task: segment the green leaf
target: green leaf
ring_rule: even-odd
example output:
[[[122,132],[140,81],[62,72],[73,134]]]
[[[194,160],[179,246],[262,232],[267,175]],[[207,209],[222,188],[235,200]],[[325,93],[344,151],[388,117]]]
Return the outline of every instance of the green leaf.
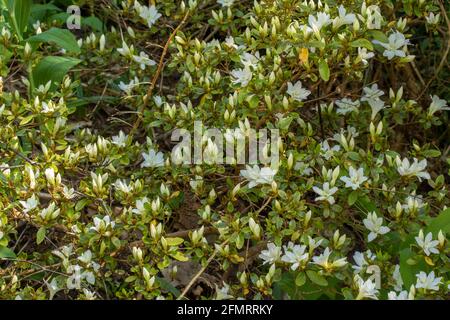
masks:
[[[319,72],[322,79],[323,80],[327,82],[328,80],[329,82],[330,74],[330,70],[328,64],[325,60],[323,60],[323,59],[319,61]]]
[[[359,154],[359,153],[352,151],[348,152],[347,151],[347,156],[352,160],[356,161],[360,161],[361,159],[360,155]]]
[[[45,238],[46,232],[46,228],[44,227],[40,227],[36,235],[36,242],[38,245],[43,242],[43,241]]]
[[[98,18],[94,16],[89,16],[91,17],[83,18],[82,17],[81,23],[83,26],[86,25],[95,30],[99,32],[102,32],[103,30],[103,22]]]
[[[44,85],[51,80],[54,86],[60,83],[69,70],[81,62],[81,60],[73,58],[67,57],[49,56],[42,59],[34,69],[33,72],[33,78],[35,86]]]
[[[171,293],[176,297],[177,297],[182,293],[168,281],[164,278],[158,277],[156,277],[156,280],[158,284],[159,284],[161,288]]]
[[[424,157],[429,158],[436,158],[441,156],[441,154],[440,150],[437,150],[432,149],[424,151],[423,150],[422,154]]]
[[[400,272],[405,288],[409,288],[413,284],[415,283],[416,279],[416,274],[422,271],[426,271],[427,267],[423,259],[422,259],[414,264],[412,258],[414,255],[410,249],[407,248],[400,251]]]
[[[306,273],[309,279],[314,283],[320,286],[326,286],[328,285],[328,281],[321,275],[316,272],[311,270],[307,270]]]
[[[12,24],[20,40],[22,40],[22,36],[28,24],[28,21],[30,16],[30,12],[32,4],[32,0],[7,0],[7,6],[11,21]]]
[[[306,282],[306,274],[303,272],[300,273],[299,272],[295,279],[295,282],[296,286],[300,287],[304,285]]]
[[[183,253],[178,251],[179,252],[174,253],[171,253],[170,256],[171,256],[175,259],[179,261],[185,262],[189,260]]]
[[[27,42],[34,43],[39,43],[43,42],[50,43],[54,43],[64,49],[70,52],[76,53],[80,53],[81,51],[77,43],[75,36],[68,30],[53,27],[53,28],[39,34],[33,36],[27,39]]]
[[[120,248],[121,247],[121,243],[120,239],[116,237],[112,237],[111,240],[111,241],[116,248]]]
[[[85,198],[84,198],[80,200],[76,203],[75,207],[75,211],[80,211],[89,203],[89,199]]]
[[[367,32],[374,40],[378,40],[378,41],[386,43],[388,42],[388,38],[385,33],[379,30],[371,30]]]
[[[177,237],[175,238],[166,238],[167,244],[170,246],[177,246],[183,243],[185,239]]]
[[[373,50],[373,46],[371,42],[368,40],[363,38],[361,39],[356,40],[350,43],[351,47],[359,48],[361,47],[365,48],[369,50]]]
[[[349,206],[351,206],[358,200],[359,192],[356,190],[355,190],[351,192],[348,197],[348,202]]]
[[[259,103],[259,99],[258,95],[251,95],[247,97],[246,100],[249,105],[250,108],[255,110]]]
[[[432,219],[429,225],[426,229],[426,233],[431,232],[435,234],[436,234],[441,230],[445,233],[450,234],[450,208],[443,211],[436,217]]]
[[[10,249],[6,247],[0,247],[0,258],[3,259],[15,259],[16,257],[15,252]]]

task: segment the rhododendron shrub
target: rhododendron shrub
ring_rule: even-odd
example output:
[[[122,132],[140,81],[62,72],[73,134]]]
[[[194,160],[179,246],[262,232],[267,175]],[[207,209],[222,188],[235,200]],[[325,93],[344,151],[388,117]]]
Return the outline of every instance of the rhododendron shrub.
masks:
[[[20,0],[0,3],[0,299],[447,299],[449,295],[450,172],[448,62],[450,32],[449,5],[443,0],[386,1],[270,0],[251,1],[215,0],[164,1],[114,0],[97,2],[66,10],[66,0],[43,5],[40,1]]]

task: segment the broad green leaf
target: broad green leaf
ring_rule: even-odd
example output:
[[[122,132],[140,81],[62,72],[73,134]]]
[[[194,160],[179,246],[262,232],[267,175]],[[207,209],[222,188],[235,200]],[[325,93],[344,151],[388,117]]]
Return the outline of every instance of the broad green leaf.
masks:
[[[28,24],[28,20],[30,16],[30,12],[32,4],[32,0],[7,0],[7,6],[11,21],[12,24],[20,40],[22,40],[22,36],[24,31],[25,31]]]
[[[306,274],[303,272],[301,272],[296,276],[295,281],[296,286],[300,287],[304,285],[306,282]]]
[[[185,239],[177,237],[175,238],[166,238],[167,244],[170,246],[177,246],[183,243]]]
[[[419,262],[411,258],[414,256],[412,252],[409,248],[407,248],[400,251],[400,272],[405,288],[409,288],[413,284],[416,282],[416,274],[422,271],[428,270],[426,264],[422,258]]]
[[[103,22],[98,18],[94,16],[90,16],[86,18],[82,18],[81,23],[84,26],[88,26],[94,30],[100,32],[104,31],[103,30]]]
[[[438,216],[432,219],[429,225],[426,229],[426,233],[431,232],[436,235],[440,230],[445,233],[450,234],[450,209],[445,209],[447,210],[442,211]]]
[[[185,262],[189,260],[184,254],[178,251],[179,252],[174,253],[171,253],[170,256],[171,256],[175,259],[179,261]]]
[[[72,68],[81,62],[81,60],[69,57],[65,57],[49,56],[42,59],[34,69],[33,72],[33,78],[35,86],[44,85],[51,80],[53,85],[59,84],[67,73]]]
[[[175,297],[177,297],[182,293],[168,281],[165,278],[157,277],[156,278],[157,283],[159,283],[160,287],[165,290],[172,293]]]
[[[5,259],[15,259],[16,257],[15,253],[10,249],[6,247],[0,247],[0,258]]]
[[[259,102],[259,97],[256,95],[250,95],[246,100],[248,104],[251,109],[255,109],[258,106]]]
[[[68,30],[53,27],[53,28],[39,34],[33,36],[27,39],[27,42],[34,43],[39,42],[37,43],[45,42],[50,43],[54,43],[64,49],[70,52],[76,53],[80,53],[80,49],[77,43],[75,36]]]
[[[324,277],[316,272],[311,270],[307,270],[306,273],[309,279],[314,283],[320,286],[327,286],[328,284],[328,282],[325,277]]]
[[[387,43],[388,42],[388,38],[385,33],[379,30],[372,30],[368,31],[368,33],[373,39],[378,41]]]
[[[355,190],[351,192],[348,197],[348,202],[349,206],[351,206],[358,200],[359,192],[356,190]]]
[[[371,42],[369,40],[362,38],[363,39],[359,39],[352,42],[351,43],[350,45],[353,47],[361,47],[365,48],[369,50],[373,50],[373,46]]]
[[[325,60],[323,60],[323,59],[319,61],[319,71],[321,79],[327,82],[328,80],[329,82],[330,74],[330,70],[328,64]]]
[[[40,227],[36,235],[36,242],[38,245],[43,242],[43,241],[45,238],[46,232],[46,228],[44,227]]]
[[[432,149],[424,151],[423,150],[422,154],[424,157],[429,158],[436,158],[441,156],[441,154],[440,150],[437,150]]]

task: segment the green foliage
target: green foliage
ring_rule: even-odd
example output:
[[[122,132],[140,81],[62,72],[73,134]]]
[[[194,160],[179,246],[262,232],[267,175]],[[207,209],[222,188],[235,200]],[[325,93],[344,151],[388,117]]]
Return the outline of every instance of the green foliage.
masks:
[[[47,3],[3,0],[0,4],[0,246],[0,299],[177,299],[186,296],[191,299],[448,299],[449,287],[450,180],[448,84],[445,63],[448,41],[447,8],[439,1],[296,1],[173,1],[145,1],[77,2],[82,8],[81,30],[66,30],[68,0]],[[207,162],[207,156],[218,157],[220,144],[206,129],[218,128],[226,142],[252,141],[253,132],[259,139],[259,163],[238,163],[239,155],[249,157],[246,148],[238,145],[226,163]],[[181,131],[190,134],[192,146],[179,152],[175,136]],[[182,164],[187,154],[196,152],[195,142],[205,162]],[[261,161],[277,152],[280,161]],[[263,129],[270,133],[268,142],[262,141]]]

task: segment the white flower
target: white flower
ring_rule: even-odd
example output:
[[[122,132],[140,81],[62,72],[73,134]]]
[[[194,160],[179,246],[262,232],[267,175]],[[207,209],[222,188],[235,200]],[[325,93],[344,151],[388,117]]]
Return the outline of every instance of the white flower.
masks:
[[[64,185],[63,187],[63,191],[62,192],[64,197],[68,200],[72,199],[76,196],[75,194],[75,190],[72,188],[68,188],[68,187]]]
[[[139,56],[135,55],[132,56],[132,58],[136,63],[140,64],[140,68],[143,70],[145,70],[147,66],[151,66],[156,65],[156,62],[148,57],[150,56],[148,55],[144,52],[140,52],[140,54]]]
[[[95,300],[96,298],[95,293],[85,288],[83,288],[83,292],[86,299],[87,300]]]
[[[155,23],[162,15],[159,13],[154,5],[152,5],[149,7],[140,5],[137,9],[140,17],[146,21],[147,23],[149,28],[151,28]]]
[[[305,245],[294,245],[291,241],[290,243],[289,241],[288,246],[284,246],[285,252],[281,259],[284,262],[291,264],[291,269],[295,271],[303,263],[307,261],[309,257],[309,253],[305,253],[306,247]]]
[[[100,233],[104,232],[109,226],[111,229],[115,227],[115,222],[111,220],[110,216],[106,215],[101,219],[97,217],[94,217],[93,223],[94,221],[94,226],[91,227],[90,230]]]
[[[441,283],[442,277],[440,277],[436,278],[435,275],[434,271],[433,271],[427,275],[425,272],[421,271],[418,275],[416,273],[417,281],[415,286],[417,289],[422,288],[425,290],[437,291],[439,290],[439,286]]]
[[[311,259],[313,259],[313,263],[319,265],[325,269],[328,270],[332,270],[332,269],[341,267],[347,264],[346,258],[341,258],[331,262],[328,261],[331,253],[333,252],[327,247],[328,248],[325,248],[324,252],[318,256],[315,256]]]
[[[274,170],[269,167],[265,167],[261,168],[257,165],[252,166],[246,165],[246,170],[242,170],[240,171],[240,175],[249,181],[249,183],[248,187],[251,188],[261,184],[271,184],[277,171]]]
[[[122,81],[121,80],[118,86],[118,87],[128,95],[130,95],[132,90],[137,86],[139,85],[139,81],[136,77],[134,80],[132,80],[127,84]]]
[[[50,113],[51,113],[55,112],[57,108],[56,104],[52,101],[47,102],[42,102],[42,108],[41,112],[45,114]]]
[[[334,200],[333,194],[337,192],[338,189],[336,187],[330,188],[329,182],[325,182],[327,183],[324,183],[322,189],[319,188],[314,186],[313,188],[314,192],[318,194],[320,196],[315,198],[315,201],[326,201],[331,205],[335,203],[335,198]]]
[[[446,110],[450,110],[450,107],[447,107],[447,101],[439,98],[438,96],[434,95],[432,98],[432,102],[429,107],[428,111],[428,115],[431,116],[432,116],[437,112]]]
[[[227,38],[226,36],[225,42],[226,46],[228,46],[230,48],[236,49],[240,48],[235,44],[234,38],[232,36],[228,36]]]
[[[361,101],[366,101],[377,100],[381,99],[379,98],[384,95],[384,92],[383,91],[379,89],[377,84],[373,84],[371,87],[367,87],[363,88],[364,95],[363,96],[361,99]]]
[[[54,202],[51,202],[48,206],[48,207],[42,210],[41,211],[39,214],[40,217],[44,220],[48,221],[54,219],[59,216],[60,212],[60,211],[59,207],[57,210],[56,205]]]
[[[439,240],[432,240],[433,236],[431,232],[429,232],[424,238],[424,234],[422,230],[420,230],[419,233],[418,237],[414,237],[418,245],[423,249],[424,253],[428,256],[432,253],[437,254],[439,254],[439,250],[436,248],[439,244]]]
[[[149,203],[149,199],[146,197],[144,197],[144,198],[136,200],[136,208],[132,209],[132,212],[137,214],[140,215],[144,214],[146,210],[145,208],[145,204],[148,203]]]
[[[339,16],[334,19],[333,22],[333,28],[336,29],[343,25],[349,24],[353,24],[356,20],[356,18],[355,14],[347,14],[346,10],[344,6],[340,5],[338,9]]]
[[[219,150],[217,144],[213,142],[211,138],[208,138],[206,147],[205,148],[203,152],[203,161],[207,164],[214,164],[219,162],[220,161],[218,157],[219,155]]]
[[[70,290],[71,289],[80,289],[81,287],[81,282],[82,278],[81,273],[81,267],[78,265],[71,266],[68,268],[67,272],[71,274],[72,275],[68,277],[66,281],[67,288]]]
[[[34,194],[31,197],[25,201],[20,201],[21,206],[22,205],[24,214],[25,213],[27,213],[37,208],[39,204],[39,198],[38,200]]]
[[[106,38],[104,34],[102,34],[99,41],[99,50],[100,52],[104,51],[106,43]]]
[[[374,299],[374,300],[378,300],[377,294],[380,292],[376,289],[376,283],[372,281],[371,277],[365,281],[358,275],[356,275],[354,279],[358,287],[358,294],[356,298],[356,300],[361,300],[365,298]]]
[[[335,152],[339,152],[341,149],[340,145],[336,145],[332,147],[329,146],[328,140],[325,140],[320,143],[320,145],[322,154],[325,159],[328,160],[333,156]]]
[[[82,255],[78,257],[78,260],[86,264],[88,264],[91,262],[92,256],[92,252],[90,250],[86,250],[88,251],[85,251]]]
[[[345,182],[345,187],[349,187],[355,190],[359,188],[361,184],[368,180],[368,178],[364,176],[364,173],[363,168],[358,168],[360,169],[356,170],[351,166],[350,165],[349,172],[349,176],[351,177],[344,176],[339,179],[344,182]]]
[[[341,100],[338,100],[335,102],[338,107],[337,111],[335,111],[339,114],[345,115],[345,114],[353,112],[358,112],[358,109],[360,105],[360,101],[359,100],[353,101],[349,99],[345,98]]]
[[[302,83],[298,80],[294,85],[290,82],[288,82],[288,86],[287,93],[295,100],[299,102],[301,102],[307,98],[311,93],[310,91],[305,89],[302,87]]]
[[[403,204],[402,207],[405,211],[407,213],[412,213],[416,212],[420,209],[424,207],[426,205],[423,201],[421,196],[417,196],[413,194],[413,195],[407,197],[406,200],[406,204]]]
[[[134,49],[133,45],[132,44],[129,48],[128,45],[124,42],[122,42],[122,47],[117,49],[118,52],[122,55],[126,57],[132,57]]]
[[[405,290],[398,293],[398,294],[394,291],[390,291],[388,294],[388,300],[414,300],[409,293]]]
[[[308,20],[309,25],[310,27],[316,35],[318,37],[320,37],[320,30],[324,27],[328,25],[332,22],[329,14],[322,12],[317,13],[317,18],[312,15],[309,15]]]
[[[361,252],[357,251],[354,253],[353,258],[356,264],[357,265],[352,265],[353,270],[354,268],[355,273],[360,273],[363,269],[364,267],[369,265],[369,263],[366,259],[366,255],[369,261],[374,261],[375,257],[370,250],[367,250],[366,253]]]
[[[414,158],[413,159],[413,163],[411,164],[409,160],[405,158],[402,160],[397,156],[395,160],[397,165],[397,169],[398,173],[402,176],[410,177],[415,176],[421,181],[422,178],[427,179],[427,180],[431,178],[429,173],[425,171],[425,170],[427,166],[427,159],[421,160],[419,163],[418,159]]]
[[[133,187],[132,186],[127,184],[125,181],[118,179],[114,184],[114,185],[118,191],[120,191],[126,194],[128,194],[132,192],[133,191]]]
[[[244,52],[241,56],[241,63],[246,67],[251,67],[255,69],[256,69],[258,63],[260,59],[259,53],[258,52],[254,55],[247,52]]]
[[[384,109],[385,105],[384,101],[377,99],[378,100],[372,99],[374,100],[369,100],[368,102],[370,106],[372,111],[371,117],[372,121],[380,111]]]
[[[388,60],[392,60],[396,56],[401,58],[406,57],[406,50],[408,43],[409,45],[409,40],[407,40],[403,34],[397,31],[389,36],[388,41],[388,43],[383,42],[376,40],[373,41],[373,43],[378,44],[385,48],[383,55],[384,56],[388,58]]]
[[[121,130],[120,130],[118,135],[112,137],[112,143],[116,145],[120,148],[126,147],[127,142],[128,138],[128,135],[124,134],[125,133]]]
[[[232,82],[235,84],[240,84],[244,87],[248,85],[248,84],[251,80],[253,76],[252,72],[248,66],[243,67],[245,68],[233,70],[231,73],[232,77],[233,77]]]
[[[235,0],[217,0],[217,3],[221,4],[223,8],[224,7],[231,7],[233,5],[234,1]]]
[[[367,59],[368,60],[374,57],[376,55],[372,52],[368,52],[366,48],[360,48],[359,46],[358,51],[358,56],[356,60],[356,62],[362,61],[361,62],[365,65],[369,64],[368,63]]]
[[[142,153],[144,160],[140,167],[143,167],[152,168],[164,166],[164,156],[162,152],[156,152],[155,150],[151,149],[146,153]]]
[[[156,95],[156,96],[153,97],[154,103],[155,101],[156,106],[161,107],[162,103],[163,105],[163,100],[161,96]]]
[[[58,283],[56,279],[57,278],[53,278],[51,282],[49,284],[45,279],[44,282],[46,284],[47,288],[49,291],[49,300],[52,300],[55,294],[59,291],[63,289],[58,286]]]
[[[383,222],[383,218],[377,216],[376,212],[371,212],[370,214],[369,212],[367,218],[363,220],[363,222],[365,226],[370,232],[368,236],[368,242],[370,242],[374,240],[379,235],[383,235],[389,232],[391,228],[384,226],[382,226]]]
[[[267,250],[263,250],[259,256],[259,258],[260,258],[264,261],[263,264],[270,263],[268,264],[273,264],[280,260],[281,254],[281,247],[276,246],[274,243],[268,243],[267,246]]]
[[[439,12],[436,16],[433,12],[430,12],[428,16],[425,16],[425,18],[427,22],[427,24],[431,25],[435,25],[439,24],[440,18],[440,14]]]
[[[379,29],[381,28],[381,24],[383,20],[383,17],[380,10],[379,6],[375,5],[370,5],[366,10],[365,14],[367,15],[366,21],[366,25],[368,29]]]
[[[230,286],[224,282],[223,283],[223,287],[221,288],[218,287],[216,283],[215,287],[216,285],[216,300],[221,300],[234,299],[234,297],[233,296],[229,294]]]

